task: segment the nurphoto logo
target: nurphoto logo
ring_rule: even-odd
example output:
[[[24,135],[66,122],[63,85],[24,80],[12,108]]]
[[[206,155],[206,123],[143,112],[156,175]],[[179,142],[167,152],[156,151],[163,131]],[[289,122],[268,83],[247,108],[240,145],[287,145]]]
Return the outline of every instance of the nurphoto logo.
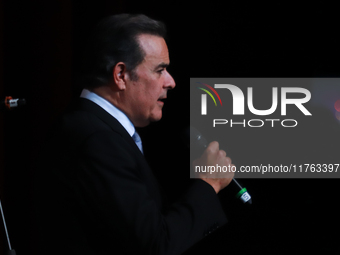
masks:
[[[280,87],[281,97],[278,96],[278,87],[272,87],[272,98],[271,96],[272,103],[270,108],[266,109],[255,109],[253,101],[253,87],[247,87],[247,102],[248,110],[253,114],[259,116],[267,116],[273,114],[278,108],[280,98],[280,102],[281,116],[287,116],[287,105],[294,105],[306,116],[310,116],[312,115],[307,109],[304,104],[310,101],[311,97],[311,92],[307,89],[299,87]],[[214,96],[215,95],[219,101],[219,102],[222,107],[222,101],[216,89],[226,89],[231,92],[233,103],[232,115],[245,115],[245,96],[242,90],[238,86],[230,84],[214,84],[214,87],[204,83],[198,82],[207,88],[197,87],[205,93],[201,95],[201,116],[208,114],[207,94],[210,96],[216,106],[218,105]],[[251,119],[247,121],[244,119],[240,122],[224,119],[213,119],[213,128],[217,125],[224,125],[230,123],[230,126],[241,125],[245,127],[248,123],[248,127],[260,127],[264,126],[266,122],[270,122],[272,127],[274,127],[275,123],[279,121],[283,127],[294,127],[298,125],[297,120],[293,119]],[[290,93],[298,94],[300,98],[289,98]]]

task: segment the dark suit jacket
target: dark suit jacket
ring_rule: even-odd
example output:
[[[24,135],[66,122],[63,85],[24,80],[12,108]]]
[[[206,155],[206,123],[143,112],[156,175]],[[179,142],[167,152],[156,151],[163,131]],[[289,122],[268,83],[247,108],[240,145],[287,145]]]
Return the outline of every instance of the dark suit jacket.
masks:
[[[172,205],[165,211],[158,185],[144,157],[130,136],[118,121],[97,105],[86,99],[79,99],[78,103],[62,118],[52,135],[41,163],[42,168],[37,175],[36,190],[38,195],[37,204],[40,226],[42,253],[47,254],[180,254],[213,230],[227,222],[226,218],[217,196],[212,187],[203,181],[197,179],[178,202]]]

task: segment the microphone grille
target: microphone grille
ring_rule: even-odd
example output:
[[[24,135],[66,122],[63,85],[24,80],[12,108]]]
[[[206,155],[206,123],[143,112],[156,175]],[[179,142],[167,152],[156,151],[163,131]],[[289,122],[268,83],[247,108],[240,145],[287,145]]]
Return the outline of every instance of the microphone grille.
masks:
[[[189,130],[189,134],[190,140],[189,145],[191,150],[192,150],[200,155],[204,151],[207,146],[207,141],[203,135],[194,127],[190,127]]]

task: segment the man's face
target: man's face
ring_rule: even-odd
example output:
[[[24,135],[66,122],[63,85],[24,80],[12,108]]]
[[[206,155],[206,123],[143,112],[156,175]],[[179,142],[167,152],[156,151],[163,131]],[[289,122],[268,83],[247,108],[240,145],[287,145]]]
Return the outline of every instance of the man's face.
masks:
[[[145,34],[137,36],[141,47],[145,53],[144,61],[136,67],[135,72],[138,78],[136,81],[129,79],[126,85],[125,100],[129,106],[126,113],[135,126],[140,127],[146,126],[152,121],[157,121],[161,119],[162,115],[162,109],[164,104],[163,100],[167,97],[167,90],[175,88],[175,81],[166,69],[170,62],[168,50],[165,40],[161,37]]]

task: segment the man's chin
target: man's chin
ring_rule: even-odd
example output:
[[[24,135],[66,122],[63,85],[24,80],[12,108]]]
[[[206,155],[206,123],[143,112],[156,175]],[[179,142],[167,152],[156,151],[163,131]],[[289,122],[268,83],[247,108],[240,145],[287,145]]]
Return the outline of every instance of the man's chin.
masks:
[[[150,118],[150,121],[148,122],[156,122],[161,120],[162,118],[162,114],[159,114],[161,115],[156,117]]]
[[[149,120],[149,124],[151,122],[156,122],[161,120],[162,118],[162,111],[158,112],[158,113],[151,116],[150,116]]]
[[[157,115],[159,116],[151,116],[149,119],[141,121],[137,124],[134,126],[138,127],[142,127],[140,128],[148,126],[151,122],[156,122],[161,120],[162,116],[162,114]]]

